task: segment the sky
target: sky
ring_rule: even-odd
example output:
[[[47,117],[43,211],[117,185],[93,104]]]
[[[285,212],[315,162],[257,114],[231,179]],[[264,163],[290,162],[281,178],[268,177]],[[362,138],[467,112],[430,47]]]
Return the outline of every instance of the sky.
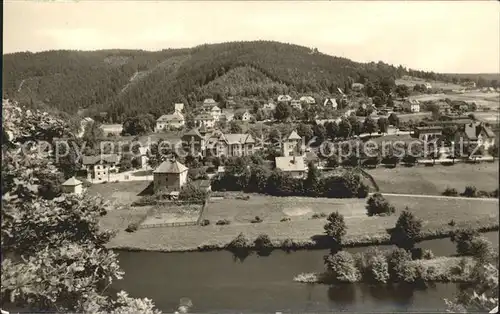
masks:
[[[111,49],[115,48],[153,50],[190,47],[206,43],[257,40],[272,40],[317,48],[320,52],[361,62],[380,61],[412,68],[443,73],[500,73],[500,1],[375,1],[371,2],[357,1],[350,2],[334,1],[184,1],[39,1],[8,0],[4,2],[3,53],[23,51],[33,52],[62,49],[83,50]]]

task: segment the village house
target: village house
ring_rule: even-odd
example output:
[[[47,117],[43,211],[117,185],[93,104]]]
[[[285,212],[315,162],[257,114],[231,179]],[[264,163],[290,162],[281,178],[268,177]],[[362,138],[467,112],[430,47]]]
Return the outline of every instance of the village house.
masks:
[[[266,103],[264,104],[262,109],[265,110],[275,110],[276,108],[276,104],[271,102]]]
[[[277,102],[288,102],[292,101],[292,97],[289,95],[279,95],[277,98]]]
[[[432,85],[428,82],[426,82],[425,85],[424,85],[427,90],[432,89]]]
[[[206,155],[214,155],[219,157],[223,155],[226,156],[236,156],[240,157],[245,156],[249,156],[254,153],[255,145],[255,141],[250,134],[244,134],[228,133],[224,134],[215,132],[211,137],[207,139],[207,144],[206,148],[208,151]]]
[[[315,99],[311,96],[303,96],[300,98],[300,102],[304,104],[309,104],[311,105],[316,103]]]
[[[428,126],[424,127],[415,127],[414,133],[414,137],[426,142],[431,141],[431,140],[440,138],[442,136],[442,132],[443,128],[440,126]]]
[[[181,139],[184,147],[190,154],[195,155],[202,155],[205,150],[205,146],[206,142],[205,140],[205,136],[201,134],[198,128],[193,128],[182,136]]]
[[[62,192],[64,193],[71,194],[75,194],[79,195],[83,193],[83,183],[75,178],[76,177],[71,177],[63,183],[62,184]]]
[[[326,98],[324,102],[323,101],[323,106],[326,107],[330,107],[336,110],[338,107],[338,105],[336,99],[332,98]]]
[[[207,128],[213,128],[216,122],[214,118],[211,114],[205,113],[203,113],[196,116],[195,115],[194,121],[196,126],[199,127],[204,126]]]
[[[351,89],[354,91],[359,92],[363,90],[364,88],[364,84],[358,83],[354,83],[351,85]]]
[[[169,114],[163,115],[156,120],[156,123],[155,132],[165,131],[165,130],[182,128],[185,124],[185,118],[180,112],[176,111],[172,114]]]
[[[187,182],[188,168],[176,160],[166,160],[159,165],[153,172],[154,192],[158,191],[163,190],[171,192],[172,191],[179,191]]]
[[[211,111],[211,114],[215,121],[219,121],[219,119],[221,115],[222,111],[218,106],[214,106],[213,108],[212,106],[210,113]]]
[[[202,104],[202,108],[201,108],[203,112],[210,112],[213,107],[216,106],[217,106],[217,102],[213,99],[212,98],[208,98],[204,100]]]
[[[175,103],[174,106],[174,112],[181,113],[182,113],[182,112],[184,108],[184,104],[182,103]]]
[[[420,112],[420,103],[418,100],[410,99],[406,101],[405,101],[400,105],[403,110],[407,112],[416,113]]]
[[[294,178],[304,178],[307,172],[307,167],[304,160],[304,156],[284,156],[280,157],[275,157],[276,168],[290,175]]]
[[[109,181],[110,177],[110,174],[119,172],[117,166],[119,162],[119,156],[116,154],[110,154],[106,155],[102,154],[95,156],[82,156],[82,165],[83,169],[87,171],[87,179],[90,181]]]
[[[492,129],[481,122],[473,122],[468,124],[467,124],[458,129],[455,135],[455,142],[458,143],[463,142],[464,144],[481,146],[486,151],[492,146],[494,145],[496,136]]]
[[[283,139],[281,146],[281,151],[283,156],[285,157],[293,155],[301,155],[304,150],[304,148],[302,145],[302,139],[294,129],[287,137]]]
[[[302,110],[302,103],[298,100],[292,100],[290,104],[292,108],[294,108],[298,110]]]
[[[235,119],[243,121],[250,121],[252,117],[252,116],[248,110],[244,109],[240,109],[235,111],[234,118]]]

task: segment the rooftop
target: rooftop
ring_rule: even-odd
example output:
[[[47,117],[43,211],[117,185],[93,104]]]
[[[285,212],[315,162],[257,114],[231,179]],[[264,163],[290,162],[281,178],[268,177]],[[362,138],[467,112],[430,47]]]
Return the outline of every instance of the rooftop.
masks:
[[[286,172],[291,171],[305,171],[308,169],[307,168],[305,164],[304,158],[300,156],[288,156],[286,157],[275,157],[276,168]]]
[[[75,177],[72,177],[70,178],[63,183],[62,182],[62,186],[76,186],[82,184],[82,181],[77,180]]]
[[[163,162],[154,170],[153,174],[154,173],[174,173],[176,174],[181,173],[188,170],[188,168],[176,160],[167,160]]]

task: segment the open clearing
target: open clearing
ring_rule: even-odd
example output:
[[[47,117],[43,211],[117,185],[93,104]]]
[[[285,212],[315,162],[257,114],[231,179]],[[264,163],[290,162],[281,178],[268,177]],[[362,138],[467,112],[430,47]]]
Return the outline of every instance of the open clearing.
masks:
[[[462,86],[457,84],[441,82],[437,81],[430,81],[422,79],[416,78],[409,78],[405,79],[398,79],[394,82],[398,85],[406,85],[410,87],[412,87],[416,85],[417,84],[426,84],[424,83],[428,82],[431,84],[434,89],[439,89],[448,90],[461,89],[464,87]]]
[[[491,163],[469,164],[459,163],[449,166],[436,165],[431,167],[421,166],[407,167],[400,165],[393,169],[389,169],[381,167],[374,169],[368,169],[367,172],[371,174],[377,183],[381,192],[405,194],[417,194],[440,195],[447,187],[454,188],[460,193],[469,185],[473,185],[479,190],[484,190],[490,192],[498,188],[498,178],[499,166],[498,161]]]
[[[162,204],[154,207],[148,216],[141,224],[141,226],[146,227],[151,225],[164,224],[178,224],[196,222],[200,216],[201,205],[176,205],[174,204],[170,205]]]
[[[118,205],[128,205],[137,200],[141,198],[140,193],[147,188],[150,182],[146,181],[130,181],[128,182],[110,182],[106,183],[94,184],[88,188],[87,193],[96,196],[100,196],[106,200]]]
[[[366,241],[372,239],[387,239],[387,229],[394,226],[400,212],[407,206],[424,222],[423,231],[452,230],[448,223],[453,219],[458,227],[491,224],[498,220],[498,201],[475,199],[466,200],[460,199],[423,198],[403,196],[386,196],[396,208],[396,214],[388,217],[367,217],[365,207],[366,199],[333,199],[292,197],[284,198],[256,195],[252,195],[249,200],[227,199],[211,202],[207,206],[204,218],[209,219],[211,224],[207,226],[168,227],[149,229],[140,229],[133,233],[121,232],[108,244],[112,248],[121,248],[166,251],[178,251],[195,250],[202,246],[224,246],[241,233],[252,241],[260,234],[267,234],[274,242],[289,239],[296,241],[309,241],[324,234],[323,227],[327,218],[311,219],[309,215],[292,216],[291,221],[283,222],[278,221],[285,216],[286,210],[312,207],[316,213],[324,212],[328,214],[334,211],[338,211],[345,216],[348,229],[346,241]],[[214,223],[219,219],[227,219],[231,221],[230,225],[218,226]],[[249,223],[256,216],[262,217],[263,223]]]

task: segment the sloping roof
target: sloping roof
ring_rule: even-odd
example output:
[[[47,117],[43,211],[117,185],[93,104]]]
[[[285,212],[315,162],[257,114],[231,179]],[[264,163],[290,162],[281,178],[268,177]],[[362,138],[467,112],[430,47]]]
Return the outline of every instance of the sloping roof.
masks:
[[[197,128],[194,128],[192,129],[183,135],[184,136],[196,136],[202,138],[202,136],[198,130]]]
[[[203,101],[203,105],[214,105],[216,104],[215,100],[211,98],[208,98]]]
[[[304,158],[300,156],[288,156],[286,157],[275,157],[276,168],[286,172],[287,171],[306,171],[307,169],[306,164],[305,166]]]
[[[327,104],[331,103],[332,107],[338,107],[338,105],[336,101],[336,99],[332,98],[326,98],[324,102],[323,103],[324,106],[329,105]]]
[[[315,162],[319,160],[319,158],[317,154],[315,152],[311,151],[305,153],[305,158],[307,162],[311,161]]]
[[[216,110],[220,111],[222,109],[217,106],[213,106],[211,109],[211,111],[216,111]]]
[[[163,162],[154,170],[153,174],[154,173],[181,173],[188,170],[188,168],[176,160],[172,161],[171,160],[167,160]]]
[[[279,95],[277,99],[279,101],[288,101],[292,100],[292,97],[289,95]]]
[[[159,122],[178,121],[183,121],[185,120],[183,115],[177,112],[176,112],[172,114],[168,114],[160,116],[156,121]]]
[[[78,180],[74,177],[72,177],[70,178],[63,183],[62,182],[62,186],[76,186],[82,184],[82,182]]]
[[[496,137],[494,132],[490,128],[479,122],[477,123],[473,123],[467,124],[465,125],[463,130],[465,134],[469,140],[477,140],[479,135],[483,130],[485,134],[485,135],[490,138],[494,138]]]
[[[208,114],[200,114],[198,115],[193,119],[198,120],[214,120],[214,117],[212,115]]]
[[[85,165],[90,165],[95,164],[101,161],[108,163],[118,163],[119,159],[119,156],[115,154],[107,154],[109,155],[104,155],[86,156],[82,156],[82,163]]]
[[[293,130],[287,138],[287,140],[301,140],[301,138],[295,130],[294,131]]]
[[[311,96],[302,96],[300,99],[301,102],[304,102],[312,104],[315,103],[315,99]]]
[[[224,138],[225,138],[228,144],[243,144],[248,143],[248,144],[252,143],[256,143],[255,142],[253,138],[250,134],[245,134],[238,133],[234,134],[224,134]]]

